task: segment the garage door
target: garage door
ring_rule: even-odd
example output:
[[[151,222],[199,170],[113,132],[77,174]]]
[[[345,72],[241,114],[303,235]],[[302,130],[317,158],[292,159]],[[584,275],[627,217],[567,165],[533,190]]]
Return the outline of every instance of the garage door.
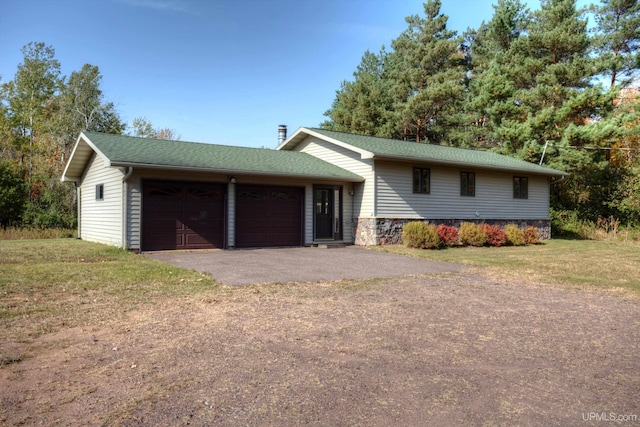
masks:
[[[296,187],[246,186],[238,186],[237,190],[236,211],[236,247],[246,247],[302,246],[303,211],[303,201],[304,189]]]
[[[165,181],[143,181],[143,190],[142,250],[198,249],[222,248],[224,236],[224,185],[218,184],[195,182]]]

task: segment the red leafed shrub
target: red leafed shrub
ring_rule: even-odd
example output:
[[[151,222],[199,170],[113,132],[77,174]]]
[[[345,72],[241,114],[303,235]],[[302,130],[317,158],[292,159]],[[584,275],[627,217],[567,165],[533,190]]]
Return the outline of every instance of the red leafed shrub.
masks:
[[[453,246],[458,242],[459,238],[459,234],[457,228],[452,226],[448,226],[441,223],[437,228],[437,233],[440,239],[445,246]]]
[[[538,228],[532,226],[528,226],[524,228],[524,240],[525,244],[538,244],[540,241],[540,232]]]
[[[486,244],[490,246],[500,247],[507,243],[507,236],[505,232],[499,226],[495,225],[486,224],[482,224],[481,227],[482,230],[486,236]]]

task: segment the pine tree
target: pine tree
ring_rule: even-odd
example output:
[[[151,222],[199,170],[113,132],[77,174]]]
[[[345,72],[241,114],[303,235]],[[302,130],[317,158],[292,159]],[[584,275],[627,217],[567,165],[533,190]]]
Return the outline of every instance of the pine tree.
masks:
[[[390,75],[393,82],[392,90],[394,100],[393,113],[395,124],[395,136],[420,142],[442,143],[447,141],[447,132],[457,125],[457,113],[460,109],[465,87],[464,55],[461,50],[462,38],[457,36],[456,32],[447,29],[448,16],[440,13],[441,4],[440,0],[429,0],[424,6],[424,19],[417,15],[407,17],[408,28],[392,42],[394,60]]]
[[[517,49],[511,47],[521,36],[525,35],[532,18],[531,13],[519,0],[499,0],[497,5],[494,5],[494,15],[488,23],[483,22],[478,30],[468,30],[466,36],[469,55],[469,88],[464,110],[466,114],[464,131],[459,139],[461,145],[485,148],[490,148],[502,145],[501,137],[497,130],[505,117],[518,117],[518,106],[513,97],[517,86],[514,79],[508,77],[511,73],[515,73],[516,62],[513,56]]]
[[[387,75],[386,69],[389,56],[383,47],[378,55],[366,51],[353,75],[354,81],[343,81],[340,88],[337,92],[331,108],[323,114],[330,119],[322,123],[322,127],[333,130],[386,137],[392,136],[392,129],[390,125],[390,114],[392,107],[392,102],[389,87],[390,80]]]
[[[613,88],[618,85],[623,88],[633,84],[638,75],[638,70],[640,66],[640,53],[638,49],[640,45],[640,2],[636,0],[602,0],[600,5],[593,8],[597,25],[597,32],[594,42],[596,52],[599,56],[603,73],[609,77],[610,87]]]

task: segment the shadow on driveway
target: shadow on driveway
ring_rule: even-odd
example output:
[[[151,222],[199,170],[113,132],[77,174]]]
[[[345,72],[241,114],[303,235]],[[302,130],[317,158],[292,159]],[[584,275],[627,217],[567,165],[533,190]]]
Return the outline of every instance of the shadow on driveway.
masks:
[[[231,286],[264,283],[315,282],[348,279],[360,279],[393,277],[409,275],[456,272],[461,270],[463,266],[456,264],[432,261],[379,252],[356,246],[350,246],[342,248],[325,249],[321,248],[281,248],[234,250],[152,252],[144,254],[150,258],[164,261],[185,268],[211,274],[220,283]]]

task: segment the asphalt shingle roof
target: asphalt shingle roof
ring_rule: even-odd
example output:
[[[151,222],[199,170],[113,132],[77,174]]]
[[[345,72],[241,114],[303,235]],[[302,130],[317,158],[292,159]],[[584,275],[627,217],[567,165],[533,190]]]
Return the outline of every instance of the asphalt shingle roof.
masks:
[[[474,167],[481,167],[513,171],[525,171],[533,173],[556,176],[568,175],[564,172],[541,166],[511,157],[488,151],[461,148],[430,144],[360,135],[313,128],[308,128],[313,132],[344,143],[373,154],[374,158],[430,161],[437,163]]]
[[[234,173],[249,173],[288,176],[302,176],[343,179],[351,181],[362,181],[363,179],[358,175],[305,153],[297,152],[210,144],[145,138],[89,132],[83,133],[97,149],[115,166],[142,166],[176,168],[207,170]]]

